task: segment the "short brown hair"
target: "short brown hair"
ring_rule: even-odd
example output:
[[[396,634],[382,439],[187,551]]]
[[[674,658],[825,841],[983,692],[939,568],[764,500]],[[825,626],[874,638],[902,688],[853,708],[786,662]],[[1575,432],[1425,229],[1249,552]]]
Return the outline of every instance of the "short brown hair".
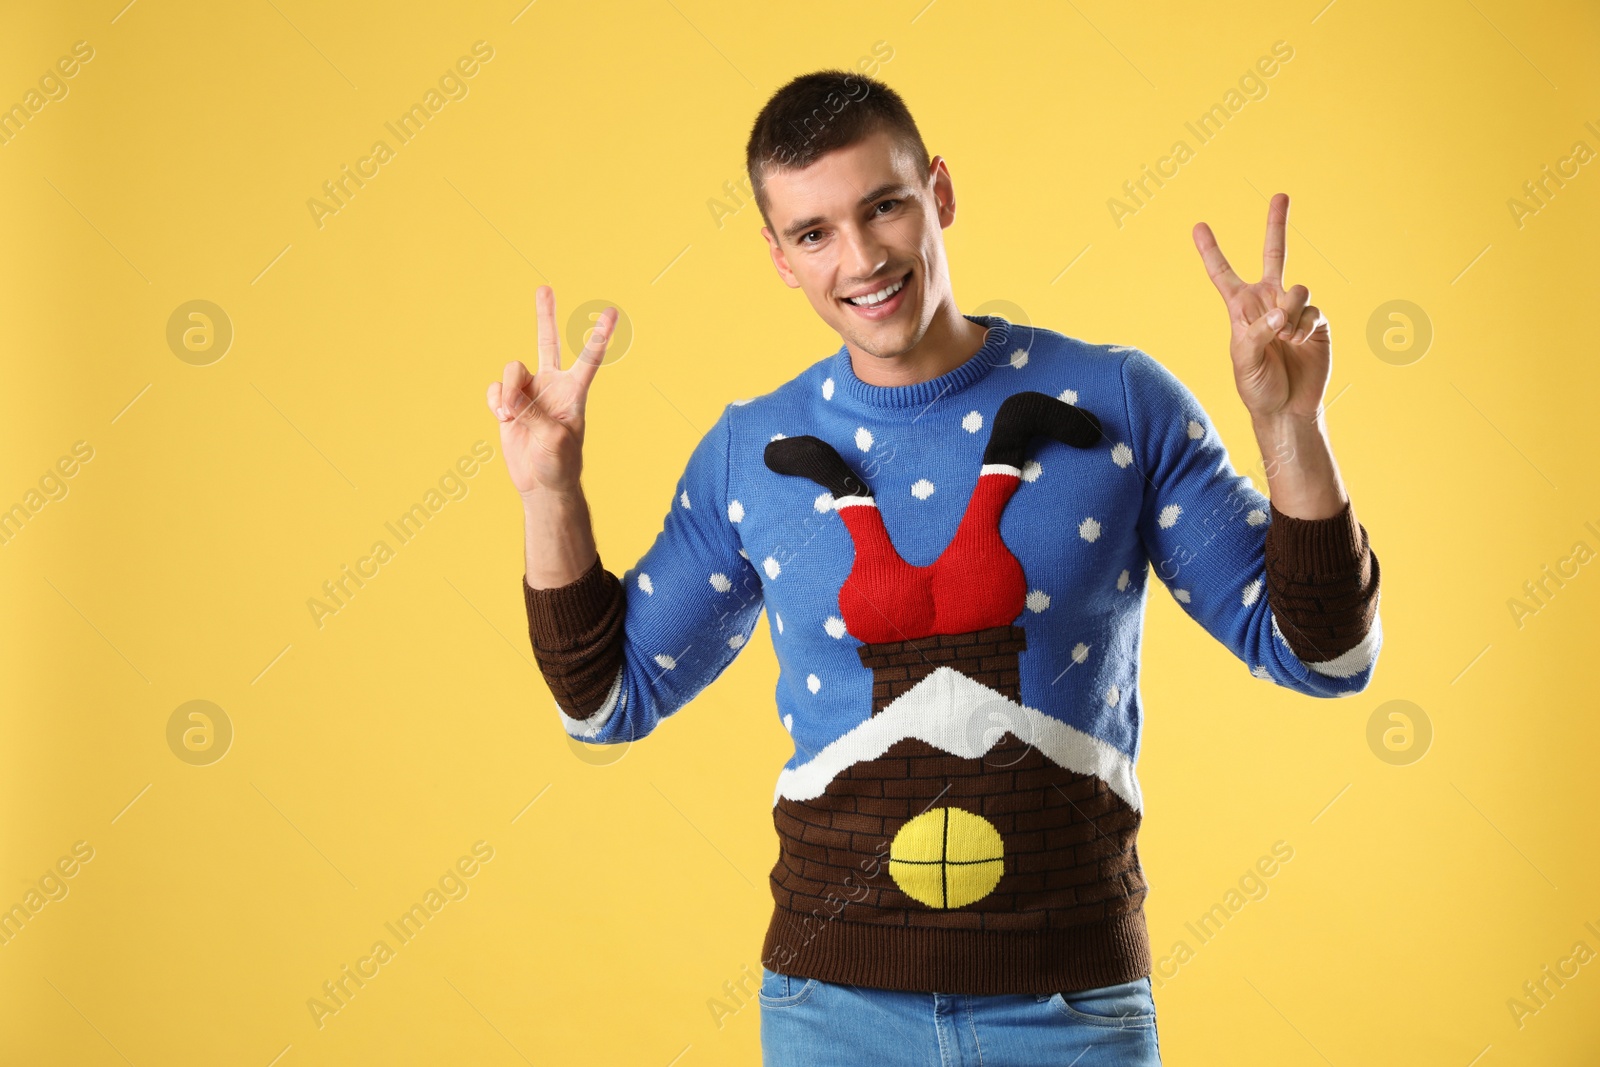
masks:
[[[886,84],[856,72],[831,68],[798,76],[774,93],[756,117],[747,144],[746,167],[758,207],[768,227],[772,226],[763,179],[766,166],[787,170],[804,169],[827,152],[854,144],[882,129],[887,131],[909,149],[925,171],[932,162],[917,126],[901,97]]]

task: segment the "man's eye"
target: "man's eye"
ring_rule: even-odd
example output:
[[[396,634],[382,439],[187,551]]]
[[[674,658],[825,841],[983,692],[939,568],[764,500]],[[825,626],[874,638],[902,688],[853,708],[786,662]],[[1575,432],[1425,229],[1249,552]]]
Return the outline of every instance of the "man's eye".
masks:
[[[879,202],[878,207],[882,207],[886,205],[898,205],[901,201],[894,199],[889,199]]]
[[[813,235],[821,232],[818,230],[813,230],[804,235],[800,239],[800,244],[808,243],[806,239]]]

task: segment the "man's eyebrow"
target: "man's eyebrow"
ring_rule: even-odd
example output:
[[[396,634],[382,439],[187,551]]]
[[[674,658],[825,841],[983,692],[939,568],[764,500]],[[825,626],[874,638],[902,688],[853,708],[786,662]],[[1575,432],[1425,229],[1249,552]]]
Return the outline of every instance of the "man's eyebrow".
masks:
[[[891,194],[905,194],[913,192],[912,187],[900,182],[886,182],[864,194],[858,202],[858,207],[865,207],[882,198]],[[795,222],[784,229],[782,236],[791,241],[817,226],[826,222],[826,216],[815,215]]]

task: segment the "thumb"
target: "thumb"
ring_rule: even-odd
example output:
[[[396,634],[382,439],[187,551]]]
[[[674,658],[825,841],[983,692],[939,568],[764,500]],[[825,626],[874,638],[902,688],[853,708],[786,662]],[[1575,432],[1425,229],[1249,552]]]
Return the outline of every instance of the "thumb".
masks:
[[[520,422],[530,427],[548,419],[548,415],[529,393],[535,386],[536,379],[529,377],[512,388],[502,393],[502,400],[509,422]]]
[[[1245,347],[1249,352],[1258,357],[1262,354],[1284,324],[1286,317],[1283,309],[1274,307],[1254,322],[1249,324],[1244,333]]]
[[[508,424],[514,426],[520,425],[531,437],[553,448],[554,441],[567,434],[573,435],[581,444],[583,437],[583,411],[580,405],[575,418],[559,416],[547,408],[545,403],[541,403],[536,380],[530,379],[523,389],[515,390],[515,411],[508,405]]]
[[[508,388],[501,382],[493,382],[489,388],[489,406],[499,422],[503,440],[510,440],[503,435],[512,434],[519,430],[530,431],[543,419],[548,417],[539,409],[537,404],[531,402],[520,386]]]

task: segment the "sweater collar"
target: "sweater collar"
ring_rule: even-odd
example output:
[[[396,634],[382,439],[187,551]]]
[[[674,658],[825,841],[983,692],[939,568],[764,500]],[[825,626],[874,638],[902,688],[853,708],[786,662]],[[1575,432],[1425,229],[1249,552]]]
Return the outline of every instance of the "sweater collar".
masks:
[[[1005,318],[995,315],[964,315],[968,320],[988,328],[984,342],[978,351],[961,364],[940,376],[922,382],[899,386],[879,386],[863,382],[854,373],[847,344],[840,347],[833,360],[832,376],[844,394],[866,406],[884,409],[921,409],[942,398],[951,396],[982,379],[994,367],[1004,361],[1012,326]]]

